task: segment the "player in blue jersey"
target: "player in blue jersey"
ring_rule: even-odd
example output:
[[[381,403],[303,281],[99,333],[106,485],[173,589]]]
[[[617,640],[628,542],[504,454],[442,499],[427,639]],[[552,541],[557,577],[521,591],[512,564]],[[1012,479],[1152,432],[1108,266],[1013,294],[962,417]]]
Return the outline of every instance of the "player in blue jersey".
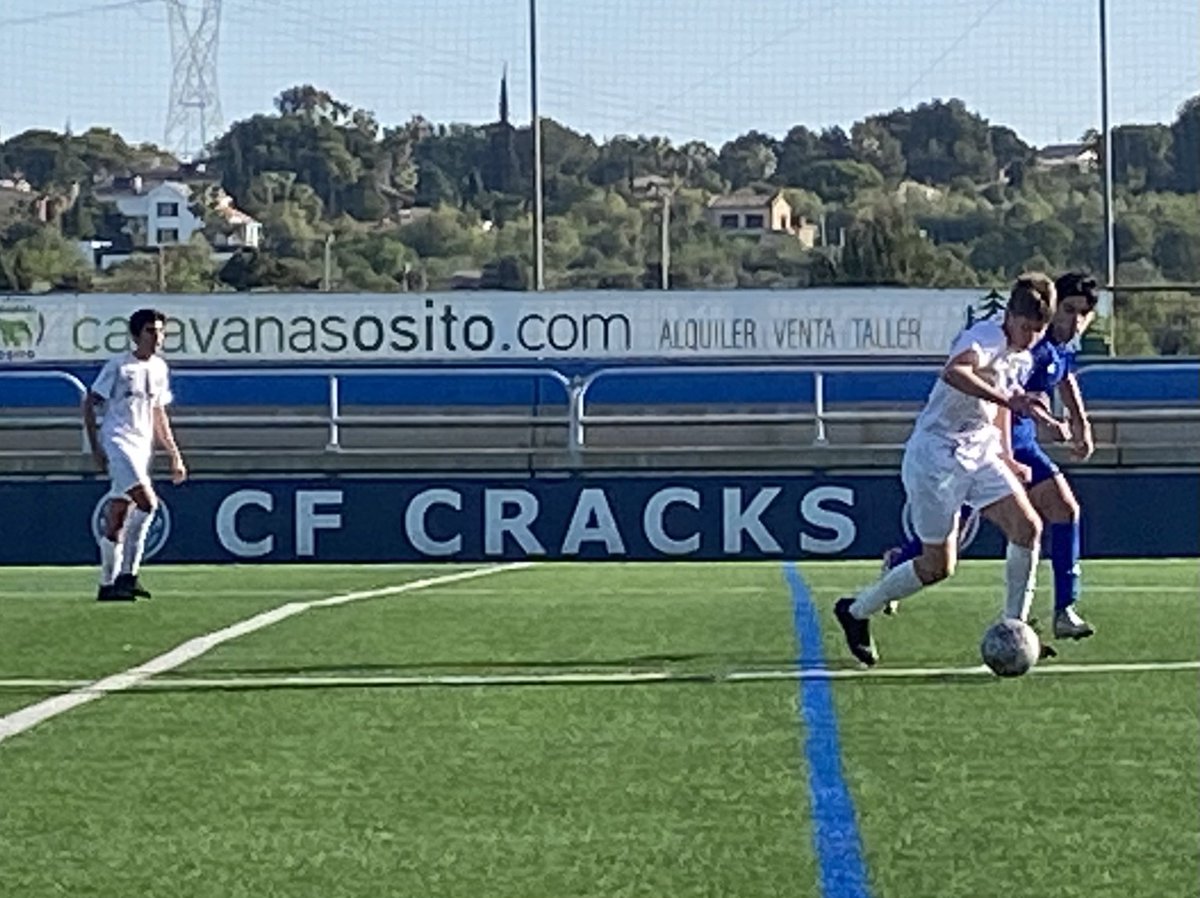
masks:
[[[1080,587],[1080,512],[1078,502],[1064,475],[1039,444],[1035,419],[1014,411],[1012,427],[1012,447],[1015,460],[1030,470],[1027,492],[1032,505],[1049,525],[1051,559],[1054,576],[1054,608],[1053,631],[1056,638],[1082,639],[1093,635],[1095,629],[1080,616],[1076,608]],[[1027,394],[1048,394],[1056,388],[1067,414],[1067,422],[1045,422],[1060,440],[1072,442],[1074,459],[1085,461],[1095,451],[1091,428],[1074,371],[1078,340],[1094,318],[1098,297],[1096,280],[1082,273],[1072,271],[1056,280],[1057,307],[1045,337],[1032,348],[1033,367],[1023,386]],[[921,543],[914,539],[885,553],[884,566],[889,569],[921,553]],[[964,509],[963,520],[976,513],[971,509]]]

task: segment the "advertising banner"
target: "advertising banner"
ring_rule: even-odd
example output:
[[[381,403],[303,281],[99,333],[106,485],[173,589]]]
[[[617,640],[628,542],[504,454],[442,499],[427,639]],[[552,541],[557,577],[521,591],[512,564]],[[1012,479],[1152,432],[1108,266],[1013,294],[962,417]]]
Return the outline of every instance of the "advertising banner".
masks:
[[[0,364],[92,362],[122,352],[128,347],[127,318],[135,309],[154,306],[168,315],[164,352],[171,362],[275,363],[334,362],[513,362],[550,359],[644,359],[705,360],[942,356],[959,330],[971,320],[995,310],[1003,300],[984,291],[870,288],[832,288],[782,291],[752,291],[378,294],[58,294],[0,297]]]
[[[457,562],[499,560],[668,560],[875,559],[904,535],[904,496],[895,472],[764,476],[670,475],[542,478],[384,477],[313,479],[276,478],[204,480],[160,487],[161,504],[147,539],[147,557],[155,562]],[[1083,550],[1086,557],[1200,557],[1200,472],[1073,472],[1072,479],[1084,510]],[[0,544],[0,564],[94,564],[106,482],[95,480],[52,482],[31,480],[0,481],[0,502],[9,520],[19,523]],[[967,554],[976,557],[1004,557],[1000,533],[985,523]],[[1171,527],[1148,526],[1170,520]]]

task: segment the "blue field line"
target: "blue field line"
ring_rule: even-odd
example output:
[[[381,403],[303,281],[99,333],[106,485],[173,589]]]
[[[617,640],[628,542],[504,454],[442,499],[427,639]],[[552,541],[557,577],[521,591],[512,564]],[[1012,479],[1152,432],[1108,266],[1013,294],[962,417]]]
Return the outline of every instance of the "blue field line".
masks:
[[[823,898],[870,898],[869,882],[853,800],[842,772],[842,760],[831,681],[820,679],[803,679],[799,686],[814,833],[814,848],[818,863]],[[784,564],[784,574],[791,593],[800,666],[825,668],[820,623],[806,583],[793,562]]]

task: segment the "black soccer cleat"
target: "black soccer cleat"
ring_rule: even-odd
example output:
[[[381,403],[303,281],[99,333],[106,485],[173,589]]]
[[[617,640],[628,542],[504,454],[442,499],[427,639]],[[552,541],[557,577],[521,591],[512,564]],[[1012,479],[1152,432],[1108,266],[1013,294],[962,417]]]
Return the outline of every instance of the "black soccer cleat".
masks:
[[[151,593],[142,586],[136,575],[130,574],[119,574],[112,587],[114,597],[123,600],[132,600],[138,598],[151,599]]]
[[[125,601],[133,601],[135,596],[131,593],[127,595],[123,594],[118,594],[114,585],[101,585],[98,589],[96,600],[100,602]]]
[[[850,651],[858,661],[868,666],[874,666],[879,659],[870,631],[869,621],[854,617],[850,609],[854,599],[847,597],[837,601],[834,606],[835,616],[842,628]]]
[[[1039,660],[1044,660],[1057,657],[1058,653],[1055,648],[1044,641],[1038,619],[1031,617],[1026,623],[1037,634],[1039,643]]]

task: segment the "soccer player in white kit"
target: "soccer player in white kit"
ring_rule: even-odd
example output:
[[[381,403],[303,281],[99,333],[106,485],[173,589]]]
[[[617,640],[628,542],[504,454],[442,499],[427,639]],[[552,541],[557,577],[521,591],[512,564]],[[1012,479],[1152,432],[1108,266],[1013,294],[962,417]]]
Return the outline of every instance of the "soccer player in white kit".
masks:
[[[1054,282],[1041,273],[1031,273],[1019,278],[1012,290],[1003,323],[988,318],[962,331],[950,349],[950,356],[905,447],[900,476],[911,508],[915,533],[922,543],[922,555],[890,569],[856,596],[840,599],[833,608],[852,654],[864,664],[874,665],[879,658],[867,621],[890,602],[900,600],[950,576],[956,569],[960,510],[964,504],[981,509],[984,516],[999,526],[1007,538],[1004,617],[1027,620],[1032,602],[1041,536],[1041,522],[1021,483],[1029,480],[1030,470],[1013,459],[1010,420],[1012,412],[1028,415],[1043,400],[1023,393],[1019,387],[1033,364],[1029,349],[1043,336],[1054,312],[1056,301]]]
[[[171,401],[168,366],[158,354],[163,344],[165,314],[153,309],[139,309],[128,319],[134,346],[131,351],[107,361],[83,401],[83,417],[93,455],[101,471],[108,473],[112,484],[105,510],[105,532],[100,541],[101,569],[98,601],[129,601],[150,595],[137,578],[148,529],[158,502],[150,477],[155,438],[169,454],[172,480],[177,485],[186,479],[187,471],[173,435],[165,408]],[[102,412],[102,423],[97,428],[97,411]]]

